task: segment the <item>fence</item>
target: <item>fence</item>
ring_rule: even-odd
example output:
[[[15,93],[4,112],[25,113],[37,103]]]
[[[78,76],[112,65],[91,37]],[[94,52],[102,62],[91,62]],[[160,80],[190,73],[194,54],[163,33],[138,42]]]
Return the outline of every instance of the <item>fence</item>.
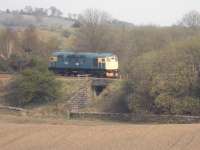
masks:
[[[27,110],[20,108],[16,107],[4,106],[0,106],[0,110],[8,110],[18,112],[29,112]]]
[[[118,121],[122,121],[136,123],[200,123],[200,116],[191,116],[173,115],[157,115],[139,114],[130,114],[112,113],[94,113],[76,112],[70,112],[69,114],[69,118],[71,119],[75,119],[92,120],[103,120]]]
[[[67,113],[68,119],[89,120],[99,120],[118,121],[134,123],[200,123],[200,116],[192,116],[174,115],[152,115],[146,114],[131,114],[113,113],[103,113],[95,112],[91,113],[83,112],[69,112]],[[22,113],[29,114],[30,112],[32,112],[25,109],[14,107],[4,106],[0,106],[0,110],[7,110],[10,112],[14,112],[14,113],[18,112],[24,114]]]

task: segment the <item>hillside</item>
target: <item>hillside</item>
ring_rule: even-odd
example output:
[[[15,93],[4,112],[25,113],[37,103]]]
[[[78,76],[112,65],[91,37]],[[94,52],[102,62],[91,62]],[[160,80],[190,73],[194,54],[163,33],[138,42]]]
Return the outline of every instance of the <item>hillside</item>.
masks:
[[[63,17],[42,16],[27,15],[17,14],[2,12],[0,10],[0,26],[7,27],[26,27],[32,25],[36,27],[51,28],[56,28],[54,27],[61,28],[69,28],[73,26],[76,21],[78,21],[79,20],[65,18]],[[110,23],[115,26],[122,27],[124,26],[129,27],[133,27],[134,25],[134,24],[124,21],[116,19],[112,19]]]
[[[67,28],[71,27],[74,23],[74,21],[62,18],[63,17],[49,17],[26,15],[21,15],[17,14],[17,15],[1,12],[0,15],[0,25],[2,26],[19,27],[24,27],[28,26],[33,25],[37,27],[49,27],[47,28],[54,27],[58,27]]]

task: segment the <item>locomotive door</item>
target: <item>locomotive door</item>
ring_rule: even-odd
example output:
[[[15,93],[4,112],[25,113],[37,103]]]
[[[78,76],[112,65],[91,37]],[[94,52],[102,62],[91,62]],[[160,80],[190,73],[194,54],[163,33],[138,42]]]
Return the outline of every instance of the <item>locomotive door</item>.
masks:
[[[105,69],[105,59],[103,58],[99,58],[98,61],[98,69]]]

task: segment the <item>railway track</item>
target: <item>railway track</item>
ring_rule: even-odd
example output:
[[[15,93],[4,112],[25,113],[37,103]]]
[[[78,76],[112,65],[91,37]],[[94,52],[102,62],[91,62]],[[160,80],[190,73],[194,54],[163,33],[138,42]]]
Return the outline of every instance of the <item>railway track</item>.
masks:
[[[85,80],[83,79],[96,80],[109,80],[110,81],[123,80],[123,78],[116,79],[114,78],[98,78],[94,77],[82,76],[64,76],[56,75],[57,80],[58,79],[62,79],[77,80],[83,80],[81,79]],[[5,73],[0,73],[0,80],[5,80],[3,79],[7,80],[5,79],[10,79],[13,78],[11,77],[15,75],[11,74]]]
[[[96,79],[100,79],[115,80],[126,80],[129,78],[125,76],[123,76],[119,75],[121,76],[115,78],[109,77],[98,77],[87,74],[85,75],[74,75],[76,76],[70,75],[66,75],[56,74],[56,77],[61,78],[77,79],[94,79],[92,80]]]

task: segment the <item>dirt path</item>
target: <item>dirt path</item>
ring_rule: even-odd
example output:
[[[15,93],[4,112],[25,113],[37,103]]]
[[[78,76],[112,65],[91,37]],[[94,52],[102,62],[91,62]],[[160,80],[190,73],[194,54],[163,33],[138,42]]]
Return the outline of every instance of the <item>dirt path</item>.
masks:
[[[31,123],[25,124],[10,123],[0,122],[0,150],[199,150],[200,144],[200,124],[186,125],[134,125],[130,124],[108,123],[96,123],[92,122],[82,123],[68,123],[60,125],[40,124],[35,124]]]

